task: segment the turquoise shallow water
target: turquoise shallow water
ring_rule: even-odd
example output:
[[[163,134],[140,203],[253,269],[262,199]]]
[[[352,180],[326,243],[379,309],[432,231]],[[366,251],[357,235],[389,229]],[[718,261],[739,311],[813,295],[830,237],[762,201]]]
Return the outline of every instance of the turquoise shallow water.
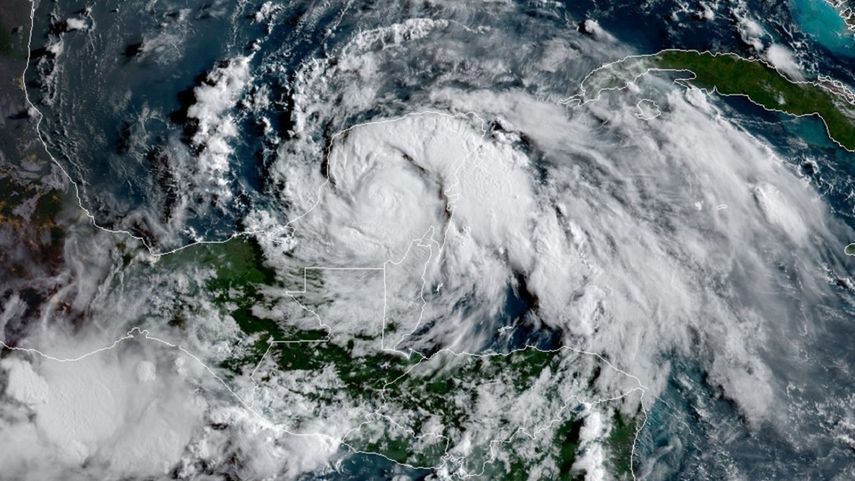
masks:
[[[855,34],[847,30],[844,20],[832,6],[823,0],[790,0],[790,7],[794,19],[802,30],[813,37],[824,47],[837,54],[855,57]]]

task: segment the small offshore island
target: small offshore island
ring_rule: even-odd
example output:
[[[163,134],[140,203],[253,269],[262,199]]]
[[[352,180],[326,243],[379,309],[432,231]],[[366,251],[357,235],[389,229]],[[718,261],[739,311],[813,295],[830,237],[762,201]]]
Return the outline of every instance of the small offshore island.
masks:
[[[855,256],[855,243],[851,243],[844,247],[844,254],[848,256]]]

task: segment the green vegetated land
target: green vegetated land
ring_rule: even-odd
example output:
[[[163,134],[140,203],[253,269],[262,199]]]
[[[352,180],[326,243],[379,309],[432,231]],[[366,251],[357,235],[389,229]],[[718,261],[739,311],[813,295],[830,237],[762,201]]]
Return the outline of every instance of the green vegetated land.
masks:
[[[170,261],[187,266],[206,266],[214,272],[203,287],[218,305],[232,316],[244,332],[261,336],[246,356],[226,362],[222,367],[237,374],[256,364],[266,352],[280,372],[305,372],[309,378],[322,371],[332,369],[338,380],[335,386],[325,387],[314,383],[311,402],[339,404],[343,395],[362,406],[374,406],[379,414],[359,431],[350,435],[345,442],[354,449],[381,454],[397,462],[417,466],[438,466],[450,461],[446,453],[471,429],[495,430],[508,454],[506,459],[485,467],[485,475],[491,479],[526,480],[533,464],[546,463],[556,467],[555,479],[574,480],[583,478],[584,474],[572,469],[580,445],[579,435],[583,419],[569,410],[563,412],[560,385],[573,381],[587,386],[601,369],[599,361],[567,350],[544,351],[531,347],[504,354],[472,355],[440,351],[429,358],[418,353],[406,354],[379,350],[379,338],[359,337],[356,342],[377,343],[378,349],[354,349],[354,339],[341,343],[331,341],[324,330],[292,329],[285,323],[253,315],[252,305],[264,302],[263,286],[282,285],[274,271],[265,265],[262,250],[252,239],[236,238],[226,243],[194,246],[179,253]],[[532,389],[555,405],[554,419],[540,419],[539,423],[556,423],[554,429],[548,429],[536,443],[538,447],[524,457],[515,452],[515,444],[528,440],[520,430],[532,427],[517,425],[520,412],[515,401]],[[631,468],[630,452],[636,421],[615,415],[613,432],[604,442],[614,456],[611,463],[617,478],[622,478]],[[473,416],[473,408],[485,391],[497,392],[508,407],[497,411],[488,422]],[[416,442],[413,434],[437,419],[442,427]],[[491,458],[490,450],[473,455],[483,460]],[[264,372],[258,372],[258,382],[266,382]],[[268,339],[286,342],[269,345]]]
[[[612,421],[612,427],[608,439],[608,445],[610,449],[610,460],[614,470],[619,479],[630,479],[632,475],[632,449],[635,442],[636,433],[639,428],[638,423],[635,419],[627,419],[616,413]]]
[[[740,57],[734,54],[690,51],[664,51],[652,56],[652,60],[657,67],[662,69],[691,71],[695,76],[688,81],[704,88],[714,88],[723,95],[744,95],[754,102],[766,108],[778,110],[798,116],[814,114],[820,115],[824,121],[831,137],[848,150],[855,150],[855,107],[829,90],[809,82],[792,82],[775,69],[761,62]]]
[[[844,247],[844,253],[849,256],[855,256],[855,243],[851,243]]]

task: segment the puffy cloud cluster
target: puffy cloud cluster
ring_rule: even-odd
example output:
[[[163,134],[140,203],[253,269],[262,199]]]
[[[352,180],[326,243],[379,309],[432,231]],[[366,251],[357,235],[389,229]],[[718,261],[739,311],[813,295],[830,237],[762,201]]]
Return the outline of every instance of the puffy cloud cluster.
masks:
[[[12,478],[43,479],[57,478],[64,472],[83,478],[96,472],[125,476],[163,476],[179,462],[189,441],[202,420],[207,406],[205,399],[196,393],[192,370],[186,367],[187,357],[163,354],[160,349],[126,340],[115,348],[80,359],[62,361],[14,354],[2,360],[0,367],[5,374],[5,406],[14,416],[4,417],[0,469]]]
[[[498,120],[486,134],[479,122],[443,114],[427,113],[357,126],[334,140],[329,157],[329,179],[286,193],[301,218],[295,225],[295,255],[314,264],[385,267],[385,328],[395,327],[385,346],[424,347],[435,343],[465,349],[485,348],[497,326],[484,322],[502,311],[508,289],[521,277],[536,302],[537,320],[564,332],[567,342],[609,354],[618,364],[659,387],[668,375],[659,358],[663,351],[704,352],[712,377],[739,404],[750,421],[760,421],[770,414],[778,389],[762,356],[762,342],[776,337],[776,326],[798,323],[790,299],[779,294],[789,282],[797,282],[806,301],[820,298],[826,286],[820,266],[827,261],[827,250],[816,251],[816,244],[836,245],[840,231],[817,194],[781,159],[745,131],[724,120],[703,93],[649,78],[644,86],[663,110],[653,121],[635,116],[636,93],[618,91],[606,95],[598,102],[570,109],[513,93],[437,91],[434,98],[456,110]],[[778,265],[797,255],[793,281],[777,276]]]
[[[192,169],[194,180],[200,187],[216,195],[228,197],[231,193],[228,187],[230,168],[230,158],[234,150],[230,144],[238,134],[235,117],[232,112],[242,97],[245,89],[251,78],[249,67],[251,56],[241,56],[232,59],[210,72],[205,82],[194,89],[195,103],[188,108],[187,117],[193,120],[195,131],[191,139],[192,146],[198,150],[197,165]]]

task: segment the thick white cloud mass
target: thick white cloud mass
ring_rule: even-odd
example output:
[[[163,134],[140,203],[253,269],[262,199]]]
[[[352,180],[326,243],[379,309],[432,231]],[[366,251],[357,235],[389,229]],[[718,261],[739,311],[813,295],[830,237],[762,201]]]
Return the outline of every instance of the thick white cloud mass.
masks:
[[[20,432],[23,438],[3,436],[4,448],[0,464],[5,475],[47,479],[68,471],[71,479],[86,478],[80,468],[91,465],[91,471],[110,472],[114,476],[134,476],[165,475],[178,463],[187,445],[202,419],[207,402],[194,391],[194,383],[179,367],[187,360],[176,351],[171,352],[148,345],[128,346],[128,340],[114,349],[69,362],[14,355],[3,360],[0,365],[8,377],[4,394],[18,405],[15,409],[30,412],[34,423],[9,427]]]
[[[765,53],[765,59],[781,72],[793,80],[804,80],[801,70],[795,58],[793,53],[790,49],[783,45],[775,43],[769,46]]]
[[[333,83],[300,82],[296,142],[282,149],[278,165],[289,228],[276,230],[280,213],[257,212],[251,219],[264,234],[260,238],[273,262],[286,267],[293,255],[312,265],[384,268],[383,346],[417,350],[434,344],[469,351],[486,348],[500,326],[484,323],[502,310],[509,285],[524,289],[536,300],[537,322],[561,332],[567,344],[607,354],[619,367],[641,378],[654,397],[666,383],[670,365],[661,357],[667,352],[696,358],[751,425],[781,420],[783,391],[767,364],[777,362],[765,347],[789,342],[785,337],[804,321],[788,291],[799,289],[801,303],[819,302],[829,289],[826,272],[837,267],[818,246],[838,246],[848,231],[831,218],[822,199],[794,168],[763,142],[727,119],[707,93],[648,76],[637,79],[622,90],[605,91],[598,101],[570,107],[521,92],[436,87],[427,94],[429,109],[407,116],[377,119],[334,136],[328,147],[319,145],[310,125],[301,123],[305,113],[331,111],[328,100],[340,111],[364,109],[380,85],[377,72],[385,57],[377,52],[357,53],[364,45],[352,44],[346,62],[306,70]],[[377,287],[357,283],[325,286],[329,299],[346,298],[348,307],[376,297]],[[366,332],[366,323],[337,318],[336,328],[343,332]],[[601,386],[632,384],[629,378],[611,371],[600,380]],[[555,69],[558,45],[538,67]],[[656,106],[657,115],[638,115],[640,102]],[[322,169],[307,160],[327,150]],[[384,51],[395,52],[399,42],[391,42]],[[749,25],[748,32],[757,39],[761,32]],[[792,275],[779,276],[783,264]],[[599,459],[593,447],[587,460]],[[355,94],[338,96],[342,88]],[[586,470],[596,480],[596,468]]]
[[[636,94],[619,91],[606,93],[600,101],[571,109],[512,93],[436,91],[433,99],[459,112],[477,112],[477,116],[426,113],[357,126],[334,140],[329,157],[329,181],[290,168],[290,175],[306,179],[286,194],[301,217],[295,228],[296,256],[337,266],[386,266],[386,323],[393,322],[395,345],[417,348],[427,341],[476,350],[487,343],[477,312],[496,314],[504,301],[506,289],[521,274],[537,303],[539,320],[564,332],[569,343],[607,354],[652,386],[661,386],[668,372],[658,361],[661,351],[706,352],[713,379],[738,403],[749,420],[758,422],[774,411],[775,386],[762,359],[762,342],[777,335],[774,325],[796,323],[775,272],[781,259],[800,258],[794,268],[806,300],[827,288],[816,243],[835,244],[838,230],[818,195],[786,163],[754,137],[723,119],[704,93],[647,78],[644,95],[655,95],[663,114],[651,120],[635,116]],[[482,119],[498,119],[499,127],[484,132]]]
[[[574,463],[577,468],[585,472],[585,481],[602,481],[607,476],[604,467],[604,449],[599,443],[606,431],[602,415],[596,411],[592,411],[585,417],[584,424],[580,432],[580,442],[582,454]]]

